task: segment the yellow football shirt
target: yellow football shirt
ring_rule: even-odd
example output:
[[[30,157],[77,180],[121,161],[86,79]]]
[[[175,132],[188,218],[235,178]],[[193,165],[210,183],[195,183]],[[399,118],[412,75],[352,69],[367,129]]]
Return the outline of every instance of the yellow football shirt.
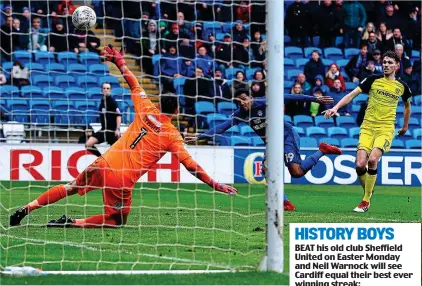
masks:
[[[362,81],[359,85],[361,92],[369,94],[368,105],[365,114],[364,120],[362,125],[368,126],[394,128],[394,125],[396,117],[396,111],[399,99],[401,98],[404,102],[408,102],[411,96],[411,92],[407,84],[400,80],[389,80],[384,77],[384,75],[372,75]]]

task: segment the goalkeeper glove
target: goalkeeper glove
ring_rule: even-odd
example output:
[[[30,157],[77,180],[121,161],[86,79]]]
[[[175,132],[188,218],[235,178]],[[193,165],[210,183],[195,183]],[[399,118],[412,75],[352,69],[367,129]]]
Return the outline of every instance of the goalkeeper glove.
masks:
[[[236,195],[237,193],[237,189],[231,186],[220,183],[215,181],[216,180],[210,180],[212,181],[208,184],[217,191],[225,193],[231,195]]]
[[[102,52],[101,50],[101,57],[102,55],[106,62],[107,61],[113,62],[119,69],[124,65],[126,65],[125,61],[123,57],[124,54],[123,49],[123,47],[119,53],[111,44],[107,46],[106,46]]]

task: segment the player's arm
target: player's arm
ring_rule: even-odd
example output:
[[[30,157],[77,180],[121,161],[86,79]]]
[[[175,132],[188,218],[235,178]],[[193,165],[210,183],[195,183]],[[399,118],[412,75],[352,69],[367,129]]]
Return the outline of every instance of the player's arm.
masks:
[[[171,146],[169,151],[171,151],[185,167],[191,174],[209,186],[217,191],[229,194],[229,195],[233,195],[237,194],[237,190],[234,187],[223,184],[216,181],[208,175],[205,171],[190,155],[183,145],[183,141],[175,141]]]
[[[224,122],[218,125],[217,125],[210,129],[206,132],[198,136],[186,136],[184,141],[188,144],[193,144],[200,140],[206,139],[215,136],[215,135],[224,133],[225,131],[229,129],[233,126],[237,124],[237,120],[236,119],[232,117]]]
[[[408,86],[404,83],[405,88],[404,89],[404,93],[402,97],[402,99],[404,102],[404,120],[403,125],[400,130],[398,134],[400,136],[404,135],[407,131],[408,129],[408,125],[411,113],[411,103],[410,105],[411,92]]]
[[[311,102],[315,102],[323,104],[329,104],[333,103],[333,98],[329,96],[322,96],[318,97],[312,96],[303,95],[285,94],[284,96],[284,100],[287,101],[298,101]]]

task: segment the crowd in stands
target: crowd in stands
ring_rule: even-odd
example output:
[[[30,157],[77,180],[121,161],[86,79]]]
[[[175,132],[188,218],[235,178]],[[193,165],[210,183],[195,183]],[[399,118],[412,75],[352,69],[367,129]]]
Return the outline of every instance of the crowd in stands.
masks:
[[[176,1],[105,1],[93,0],[92,5],[97,15],[97,27],[112,28],[117,39],[124,42],[127,50],[137,56],[144,72],[155,80],[162,92],[173,91],[184,96],[182,101],[184,114],[195,115],[195,104],[199,101],[210,101],[216,105],[223,101],[230,101],[237,90],[247,88],[254,97],[266,96],[266,84],[267,66],[266,57],[265,2],[250,0],[234,1],[230,0]],[[330,95],[337,101],[367,76],[382,73],[381,55],[388,50],[394,50],[401,60],[397,77],[407,82],[415,95],[421,93],[420,75],[421,61],[421,3],[416,1],[305,1],[285,1],[285,67],[286,91],[293,94]],[[12,52],[20,50],[60,52],[69,51],[80,54],[86,51],[99,53],[100,41],[92,31],[85,32],[74,29],[71,23],[71,16],[76,7],[70,0],[62,1],[4,1],[0,16],[2,51],[2,62],[13,60]],[[24,66],[16,62],[11,76],[0,74],[0,84],[10,83],[19,87],[31,83]],[[317,115],[325,107],[293,102],[285,109],[288,115]],[[338,113],[347,116],[351,114],[350,107],[346,107]],[[297,48],[295,56],[288,56],[287,48]]]

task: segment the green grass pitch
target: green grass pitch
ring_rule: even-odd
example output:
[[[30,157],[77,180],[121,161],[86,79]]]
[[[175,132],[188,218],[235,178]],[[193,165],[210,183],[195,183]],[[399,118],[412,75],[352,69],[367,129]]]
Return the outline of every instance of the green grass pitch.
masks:
[[[234,269],[251,271],[222,274],[192,275],[94,276],[50,276],[13,278],[1,276],[1,284],[213,284],[288,284],[289,259],[288,255],[289,223],[298,222],[421,222],[421,190],[417,187],[393,187],[377,186],[370,211],[363,214],[356,214],[351,211],[360,201],[362,192],[359,186],[285,185],[286,193],[297,208],[296,212],[285,213],[284,221],[285,261],[285,274],[254,272],[265,251],[265,194],[263,185],[236,184],[240,195],[232,197],[213,192],[203,185],[187,184],[139,184],[133,194],[133,207],[127,226],[119,229],[48,229],[43,226],[47,221],[66,214],[76,218],[102,213],[102,196],[100,191],[94,191],[83,197],[76,195],[34,212],[22,221],[22,226],[9,229],[8,223],[9,215],[17,207],[25,204],[56,183],[30,182],[2,182],[0,186],[0,241],[1,247],[0,266],[22,265],[38,267],[44,270],[115,270],[210,269]]]

